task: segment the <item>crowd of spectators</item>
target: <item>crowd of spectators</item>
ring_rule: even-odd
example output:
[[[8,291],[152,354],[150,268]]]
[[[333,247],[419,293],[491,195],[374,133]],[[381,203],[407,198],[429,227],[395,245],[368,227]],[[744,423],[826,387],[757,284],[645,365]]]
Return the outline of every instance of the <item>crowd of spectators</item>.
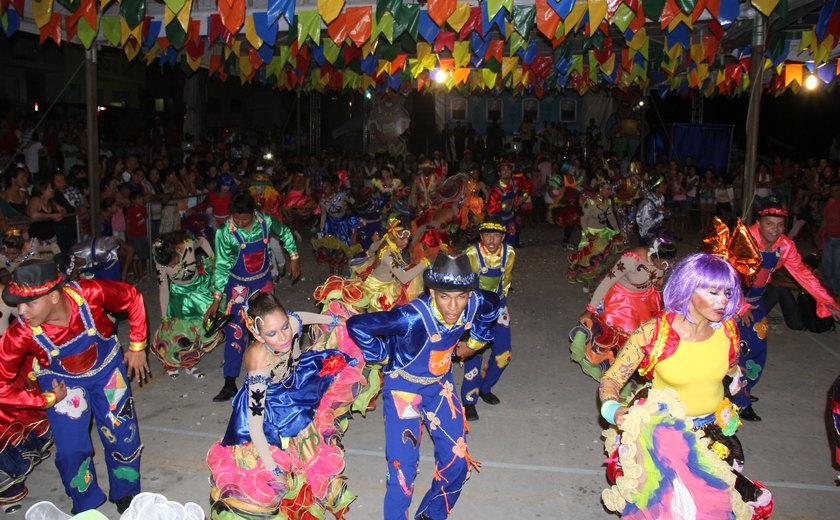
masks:
[[[606,151],[609,146],[597,132],[587,131],[579,136],[556,123],[529,124],[514,146],[505,146],[505,137],[498,124],[491,124],[484,135],[479,135],[468,125],[450,129],[446,149],[425,155],[408,153],[395,158],[384,154],[341,154],[328,149],[318,153],[295,155],[284,136],[220,131],[198,140],[188,135],[181,139],[169,129],[156,126],[131,141],[112,141],[102,134],[98,160],[100,221],[94,227],[97,233],[119,238],[129,253],[125,274],[140,280],[147,271],[150,238],[181,228],[193,208],[206,209],[205,197],[217,189],[220,177],[229,176],[235,185],[246,186],[254,172],[263,173],[279,191],[300,186],[289,178],[298,173],[306,177],[306,190],[316,198],[323,182],[339,178],[351,192],[362,194],[386,167],[409,187],[421,163],[429,159],[446,175],[478,172],[486,187],[496,183],[496,160],[503,158],[516,164],[514,169],[530,179],[532,203],[524,208],[525,225],[544,218],[543,193],[548,180],[566,160],[575,162],[589,185],[606,176],[616,184],[632,175],[630,156],[619,157]],[[82,119],[49,120],[36,128],[35,118],[20,118],[9,112],[0,122],[0,163],[3,167],[3,190],[0,196],[0,229],[22,223],[27,238],[67,251],[77,241],[92,234],[88,216],[89,190],[84,123]],[[827,160],[777,157],[759,164],[753,209],[770,200],[778,201],[790,209],[789,235],[823,253],[822,274],[834,293],[840,292],[840,210],[837,168]],[[717,171],[690,158],[682,164],[665,160],[647,167],[646,176],[664,175],[668,188],[666,195],[667,220],[674,239],[682,240],[707,228],[715,215],[730,223],[742,213],[746,201],[742,200],[743,164],[734,161],[728,171]],[[307,231],[318,224],[314,216],[297,232]],[[211,229],[215,223],[209,217],[207,224]]]

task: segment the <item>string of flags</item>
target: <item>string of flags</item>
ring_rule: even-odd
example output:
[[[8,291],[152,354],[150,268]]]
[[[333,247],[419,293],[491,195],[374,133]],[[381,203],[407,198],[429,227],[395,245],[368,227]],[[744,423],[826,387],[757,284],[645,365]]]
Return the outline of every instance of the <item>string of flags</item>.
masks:
[[[377,0],[374,5],[345,5],[345,0],[317,0],[316,8],[297,8],[295,0],[268,0],[265,12],[246,7],[246,0],[217,0],[217,9],[205,22],[192,18],[193,0],[165,0],[163,17],[147,15],[146,0],[0,0],[0,27],[8,38],[18,31],[27,2],[42,42],[59,45],[76,40],[88,48],[98,40],[123,49],[127,59],[180,67],[188,75],[203,66],[223,81],[236,76],[242,83],[261,82],[283,90],[328,91],[376,89],[400,92],[423,91],[434,84],[466,94],[510,91],[538,96],[560,89],[572,89],[581,94],[602,86],[658,88],[661,94],[699,92],[706,96],[741,94],[749,89],[750,48],[736,49],[723,56],[720,48],[723,37],[739,16],[739,0],[537,0],[532,4],[514,4],[513,0],[485,0],[475,3],[452,0],[430,0],[423,6],[398,0]],[[785,32],[769,35],[764,69],[772,73],[769,89],[775,93],[802,88],[810,75],[829,85],[840,73],[840,61],[831,57],[840,40],[840,12],[834,12],[836,0],[823,3],[816,24],[793,42]],[[750,0],[750,7],[763,16],[788,16],[788,0]],[[649,38],[650,20],[658,24],[662,38]],[[793,51],[809,56],[808,63],[787,60]]]

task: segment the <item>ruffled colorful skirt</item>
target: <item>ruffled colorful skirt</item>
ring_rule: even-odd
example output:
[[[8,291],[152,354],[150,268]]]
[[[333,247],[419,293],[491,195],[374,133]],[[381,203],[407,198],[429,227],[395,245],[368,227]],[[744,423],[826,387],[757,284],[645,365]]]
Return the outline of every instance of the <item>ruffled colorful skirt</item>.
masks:
[[[183,319],[173,318],[167,323],[163,323],[157,330],[153,341],[150,345],[150,349],[167,371],[179,369],[189,369],[195,366],[200,360],[202,356],[211,351],[224,341],[224,328],[212,335],[208,336],[203,325],[203,319]]]
[[[307,352],[340,351],[350,362],[340,367],[315,408],[312,420],[293,437],[281,439],[283,446],[271,446],[272,458],[286,476],[284,489],[273,488],[268,483],[275,478],[263,465],[251,442],[227,446],[217,443],[212,446],[207,455],[207,463],[211,471],[211,519],[225,520],[246,519],[324,519],[327,512],[338,518],[344,518],[355,495],[348,490],[344,475],[344,451],[339,441],[347,430],[351,408],[367,385],[363,372],[365,366],[361,351],[349,337],[345,327],[318,326],[314,344]],[[348,317],[355,313],[337,301],[324,310]],[[325,368],[329,359],[324,360]]]
[[[592,317],[591,321],[575,326],[570,333],[572,360],[581,365],[583,372],[599,381],[604,373],[613,363],[618,352],[631,333],[640,325],[658,314],[662,308],[662,299],[660,291],[653,286],[638,292],[629,290],[616,282],[605,295],[602,306],[603,311]]]
[[[609,228],[589,228],[584,230],[577,251],[568,255],[569,265],[567,279],[568,283],[582,283],[589,287],[594,287],[609,267],[614,264],[624,249],[624,244],[618,232]]]
[[[0,505],[13,504],[23,499],[28,493],[25,481],[27,476],[37,464],[49,457],[49,448],[52,444],[52,436],[44,409],[20,409],[2,406],[0,412],[5,424],[0,432]],[[19,378],[15,386],[23,379]]]
[[[737,414],[725,417],[726,425],[723,429],[715,422],[722,419],[720,413],[700,418],[686,417],[686,407],[673,389],[650,389],[646,398],[636,402],[625,417],[621,434],[614,427],[604,432],[608,480],[614,485],[602,492],[602,501],[607,509],[629,519],[736,519],[741,520],[769,518],[773,507],[772,495],[759,483],[748,479],[739,472],[743,462],[743,454],[733,428],[738,422]],[[728,410],[732,408],[722,406],[720,410]]]

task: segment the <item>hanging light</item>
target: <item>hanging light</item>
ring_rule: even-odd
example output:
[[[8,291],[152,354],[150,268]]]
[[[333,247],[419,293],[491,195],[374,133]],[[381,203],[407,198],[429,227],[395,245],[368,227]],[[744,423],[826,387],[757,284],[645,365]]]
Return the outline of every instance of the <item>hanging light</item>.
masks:
[[[447,72],[441,69],[438,69],[435,74],[434,78],[435,82],[443,84],[447,79]]]
[[[815,90],[818,85],[818,79],[815,74],[811,73],[806,77],[804,86],[808,90]]]

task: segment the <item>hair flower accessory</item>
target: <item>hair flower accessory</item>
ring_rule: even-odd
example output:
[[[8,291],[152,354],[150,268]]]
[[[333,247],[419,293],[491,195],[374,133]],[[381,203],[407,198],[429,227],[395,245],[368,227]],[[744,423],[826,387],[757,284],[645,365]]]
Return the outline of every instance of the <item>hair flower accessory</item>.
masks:
[[[703,240],[700,247],[701,251],[723,258],[742,276],[747,285],[751,285],[761,266],[761,255],[757,243],[749,230],[739,218],[731,233],[726,224],[720,218],[715,217],[712,226],[712,230]]]

